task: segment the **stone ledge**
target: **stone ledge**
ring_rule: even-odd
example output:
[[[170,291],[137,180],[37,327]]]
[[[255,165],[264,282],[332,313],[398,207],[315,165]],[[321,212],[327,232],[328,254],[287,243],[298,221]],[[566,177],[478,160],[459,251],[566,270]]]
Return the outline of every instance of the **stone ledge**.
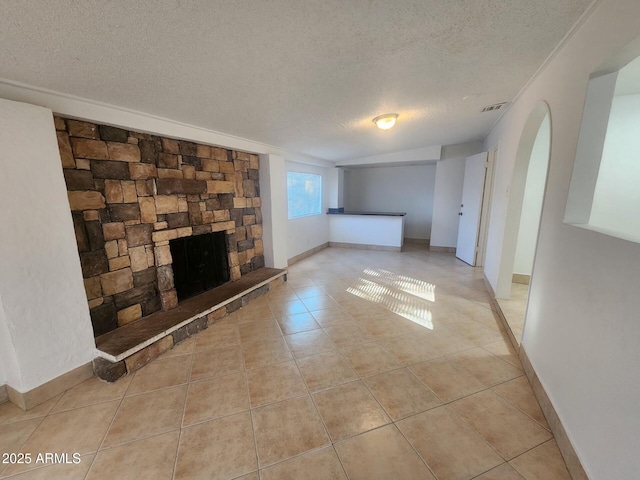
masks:
[[[210,322],[206,316],[211,315],[217,319],[240,308],[259,296],[269,291],[271,285],[286,279],[286,270],[275,269],[266,267],[244,275],[237,281],[231,282],[186,300],[170,311],[158,312],[123,326],[96,338],[96,344],[98,356],[94,362],[94,368],[96,375],[108,381],[114,381],[121,376],[136,369],[188,337],[206,328]],[[138,355],[135,361],[126,361],[145,349],[149,350]],[[169,336],[173,337],[171,342],[161,340]]]

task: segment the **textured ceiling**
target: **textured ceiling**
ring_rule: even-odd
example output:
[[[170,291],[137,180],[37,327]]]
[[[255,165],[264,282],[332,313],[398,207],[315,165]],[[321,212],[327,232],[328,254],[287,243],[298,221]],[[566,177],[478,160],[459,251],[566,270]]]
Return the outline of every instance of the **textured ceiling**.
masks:
[[[123,107],[246,138],[333,161],[439,144],[452,144],[483,138],[500,113],[479,113],[483,105],[512,100],[591,2],[587,0],[400,0],[393,1],[207,0],[3,0],[0,4],[0,73],[2,78]],[[378,131],[370,121],[376,114],[399,112],[398,126],[387,132]]]

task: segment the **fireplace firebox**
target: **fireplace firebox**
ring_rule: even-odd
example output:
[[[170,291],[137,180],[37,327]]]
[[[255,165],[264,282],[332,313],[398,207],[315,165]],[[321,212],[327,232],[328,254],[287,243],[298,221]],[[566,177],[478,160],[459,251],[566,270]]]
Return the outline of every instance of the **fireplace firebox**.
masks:
[[[174,282],[177,293],[178,299],[180,301],[216,287],[229,281],[228,252],[225,232],[215,232],[213,233],[180,238],[170,241],[170,248],[173,261],[172,265],[174,276]]]

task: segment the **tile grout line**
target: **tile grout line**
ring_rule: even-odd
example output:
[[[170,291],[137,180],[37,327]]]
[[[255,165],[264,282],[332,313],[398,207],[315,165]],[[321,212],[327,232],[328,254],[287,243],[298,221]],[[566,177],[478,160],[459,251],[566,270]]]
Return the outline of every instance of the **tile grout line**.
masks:
[[[406,437],[404,433],[395,422],[393,424],[400,434],[410,446],[414,452],[423,463],[436,480],[440,480],[436,474],[432,469],[427,462],[418,451],[411,441]],[[420,412],[423,413],[425,412]]]
[[[317,414],[321,421],[330,445],[332,445],[332,441],[325,424],[316,407],[312,396],[309,391],[308,387],[305,380],[300,371],[296,358],[293,354],[293,352],[285,338],[284,340],[287,348],[293,359],[285,361],[288,362],[293,361],[304,384],[307,389],[307,393],[270,403],[268,405],[272,405],[276,403],[283,402],[297,398],[309,397]],[[323,446],[295,455],[291,457],[269,465],[263,468],[269,468],[276,465],[311,452],[317,451],[328,446],[328,445],[323,445]],[[257,445],[257,441],[255,438],[255,426],[254,429],[254,441],[256,441],[256,455],[258,452]],[[262,405],[254,408],[260,408],[266,406],[266,405]],[[261,472],[263,470],[258,462],[258,464]],[[284,338],[284,335],[281,330],[281,334]],[[249,408],[252,412],[253,407]],[[284,361],[279,363],[285,363]]]
[[[95,455],[91,464],[85,476],[85,480],[88,478],[91,471],[95,464],[95,462],[107,436],[124,402],[127,393],[131,387],[137,373],[136,371],[124,392],[116,410],[110,422],[96,451]]]
[[[178,440],[176,445],[175,452],[175,457],[172,472],[171,479],[175,478],[176,471],[179,457],[179,451],[182,439],[182,433],[184,426],[184,420],[186,412],[187,404],[189,398],[190,380],[194,362],[195,362],[195,352],[196,348],[197,340],[194,340],[194,350],[191,356],[191,360],[189,364],[186,387],[183,409],[179,426]],[[202,332],[197,332],[195,337]]]
[[[253,411],[250,407],[248,413],[249,413],[252,431],[252,435],[254,446],[256,466],[258,473],[260,470],[260,461],[259,457],[258,450],[256,435],[256,431],[255,424],[253,416]],[[247,395],[250,396],[248,389],[248,381],[245,374],[245,382],[247,385]],[[249,399],[249,405],[250,403],[250,398]]]
[[[23,421],[35,420],[40,419],[40,421],[36,427],[33,431],[22,444],[18,449],[18,452],[27,453],[22,451],[28,442],[33,436],[40,427],[45,420],[50,414],[47,414],[41,417],[36,417],[32,419],[24,420]],[[0,472],[0,479],[11,478],[23,473],[30,471],[39,470],[46,467],[46,465],[40,468],[31,469],[5,476],[4,473],[10,468],[11,464],[7,464]],[[15,422],[5,425],[12,425],[21,422]]]
[[[513,380],[515,380],[522,377],[517,377],[513,379],[494,386],[489,388],[503,400],[515,408],[524,415],[541,427],[549,432],[552,436],[552,438],[556,439],[551,430],[543,425],[526,412],[509,400],[502,395],[498,392],[494,390],[495,387],[506,384]],[[534,395],[532,394],[536,403],[540,409],[540,407]],[[544,418],[544,412],[543,415]]]
[[[53,411],[55,407],[61,400],[64,396],[68,390],[61,393],[58,398],[53,404],[46,414],[45,414],[40,417],[36,417],[29,419],[22,420],[17,422],[12,422],[2,425],[10,425],[18,423],[25,421],[40,419],[40,421],[36,427],[33,431],[25,440],[22,444],[17,450],[21,452],[25,446],[44,422],[49,416],[53,415],[52,411]],[[19,472],[10,476],[4,476],[4,472],[9,469],[10,465],[8,465],[0,471],[0,478],[10,478],[16,475],[30,471],[34,470],[38,470],[42,468],[46,468],[46,464],[43,467],[24,471],[25,472]],[[62,411],[57,413],[63,413]]]

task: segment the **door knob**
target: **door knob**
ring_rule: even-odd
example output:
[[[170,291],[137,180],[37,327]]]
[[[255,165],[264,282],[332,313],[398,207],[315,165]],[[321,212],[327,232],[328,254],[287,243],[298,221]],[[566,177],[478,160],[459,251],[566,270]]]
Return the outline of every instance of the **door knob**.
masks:
[[[460,211],[458,215],[461,216],[464,214],[461,212]]]

